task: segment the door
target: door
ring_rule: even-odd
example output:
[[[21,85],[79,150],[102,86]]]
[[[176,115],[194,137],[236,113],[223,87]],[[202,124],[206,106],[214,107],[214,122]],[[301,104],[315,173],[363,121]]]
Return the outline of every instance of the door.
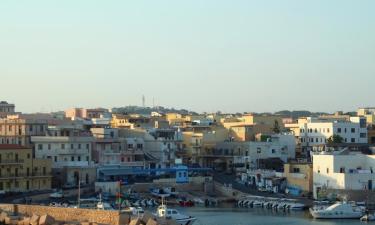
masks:
[[[372,190],[373,188],[372,180],[369,180],[368,183],[368,190]]]

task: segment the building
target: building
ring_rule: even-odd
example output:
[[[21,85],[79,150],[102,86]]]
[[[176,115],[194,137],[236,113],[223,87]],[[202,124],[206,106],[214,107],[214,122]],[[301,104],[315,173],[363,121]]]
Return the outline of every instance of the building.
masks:
[[[0,116],[3,115],[11,114],[15,113],[15,105],[13,104],[11,104],[5,101],[0,101]]]
[[[371,191],[375,189],[375,175],[374,171],[375,165],[375,155],[367,155],[356,152],[351,152],[346,149],[339,151],[315,153],[313,156],[313,193],[315,199],[321,198],[325,198],[329,190],[359,191],[365,192],[366,191]]]
[[[212,148],[204,148],[200,155],[201,166],[214,168],[215,170],[231,172],[239,172],[250,169],[252,170],[261,168],[262,169],[268,169],[282,171],[283,169],[283,164],[289,160],[295,158],[295,140],[293,135],[283,134],[276,134],[269,137],[267,141],[240,142],[232,141],[227,141],[218,143]]]
[[[309,196],[313,191],[313,167],[312,163],[307,162],[303,162],[291,161],[291,162],[284,164],[284,175],[287,181],[287,190],[289,194],[296,196],[302,196],[300,195]]]
[[[24,146],[29,147],[33,147],[31,140],[31,136],[42,136],[46,134],[47,128],[47,120],[36,118],[28,117],[28,118],[21,115],[11,115],[13,116],[8,115],[7,118],[0,119],[0,144],[15,144]]]
[[[85,119],[104,118],[109,117],[109,113],[110,114],[108,109],[100,108],[92,109],[76,108],[73,108],[65,110],[65,117],[68,118],[81,118]]]
[[[300,144],[305,152],[311,150],[312,147],[317,146],[324,146],[335,136],[340,136],[342,139],[342,143],[347,144],[367,144],[368,142],[366,120],[364,117],[350,117],[350,121],[342,120],[338,120],[320,119],[308,117],[306,118],[300,118],[297,124],[287,124],[285,125],[293,131],[298,143]]]
[[[33,158],[32,149],[18,145],[8,144],[0,144],[0,191],[11,192],[26,192],[36,190],[51,190],[51,160],[45,159],[37,159]]]
[[[84,184],[92,184],[96,179],[96,168],[92,160],[92,144],[94,140],[92,136],[88,135],[80,126],[74,125],[62,125],[58,126],[53,126],[49,127],[46,136],[33,136],[31,139],[35,146],[35,157],[39,159],[48,159],[52,160],[52,166],[54,177],[53,186],[72,185],[77,185],[79,180]]]
[[[368,124],[375,124],[375,107],[368,107],[366,108],[359,108],[357,112],[357,116],[361,116],[365,117]]]

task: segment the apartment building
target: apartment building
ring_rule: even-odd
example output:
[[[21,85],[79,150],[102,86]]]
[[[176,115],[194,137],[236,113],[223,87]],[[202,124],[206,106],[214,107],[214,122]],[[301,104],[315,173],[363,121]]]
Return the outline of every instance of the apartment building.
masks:
[[[313,157],[313,191],[315,199],[319,198],[329,190],[363,191],[374,190],[375,188],[375,175],[374,171],[375,165],[375,155],[367,155],[356,152],[351,152],[346,149],[339,151],[314,153]]]
[[[90,119],[99,118],[108,117],[109,115],[110,114],[108,109],[100,108],[91,109],[77,108],[73,108],[65,110],[65,117],[68,118],[79,118]]]
[[[350,121],[342,120],[338,120],[320,119],[308,117],[299,119],[297,124],[287,124],[286,126],[293,131],[298,143],[301,144],[302,148],[308,149],[315,146],[322,146],[329,142],[328,140],[336,135],[341,137],[344,144],[364,144],[368,143],[367,129],[366,122],[366,118],[362,117],[350,117]]]
[[[48,159],[52,160],[52,166],[54,175],[54,186],[71,185],[77,185],[80,178],[82,184],[89,184],[95,181],[95,166],[92,161],[92,144],[94,140],[92,137],[79,126],[75,125],[60,125],[58,126],[53,126],[49,127],[46,136],[34,136],[30,138],[35,147],[35,157],[39,159]]]
[[[0,144],[15,144],[24,146],[28,147],[32,147],[31,136],[42,136],[46,134],[47,128],[47,120],[43,119],[28,117],[21,115],[8,115],[7,118],[0,119]]]
[[[32,149],[23,146],[11,144],[0,144],[0,191],[11,192],[26,192],[36,190],[47,190],[51,189],[51,181],[52,177],[51,172],[51,160],[45,159],[37,159],[33,158]]]

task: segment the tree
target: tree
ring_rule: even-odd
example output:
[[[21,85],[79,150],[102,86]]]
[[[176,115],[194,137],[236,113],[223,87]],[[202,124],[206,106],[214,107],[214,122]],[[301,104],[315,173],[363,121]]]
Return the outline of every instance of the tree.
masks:
[[[343,139],[340,135],[336,135],[336,134],[334,135],[329,138],[328,138],[327,142],[330,144],[338,144],[343,143]]]
[[[273,130],[273,132],[277,134],[281,132],[280,129],[279,123],[278,120],[275,120],[274,122],[274,126],[272,130]]]

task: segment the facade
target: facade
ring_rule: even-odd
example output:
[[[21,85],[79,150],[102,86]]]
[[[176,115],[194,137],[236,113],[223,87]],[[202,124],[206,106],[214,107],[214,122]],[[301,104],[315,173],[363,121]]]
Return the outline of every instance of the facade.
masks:
[[[355,190],[370,191],[375,189],[375,175],[374,171],[375,165],[375,155],[365,155],[361,153],[357,153],[346,150],[335,152],[327,152],[317,153],[313,155],[313,188],[314,198],[316,199],[320,198],[324,194],[325,190],[345,190],[350,191]]]
[[[51,172],[51,160],[45,159],[37,159],[33,158],[32,149],[18,145],[6,144],[0,144],[0,191],[11,192],[26,192],[36,190],[51,190],[51,181],[52,177]]]
[[[75,126],[58,126],[56,127],[50,127],[46,136],[33,136],[31,139],[35,146],[35,157],[39,159],[48,159],[52,160],[52,166],[55,180],[54,181],[54,186],[69,185],[77,185],[79,176],[82,184],[89,184],[95,181],[96,178],[91,176],[93,170],[95,170],[95,166],[92,161],[92,144],[94,139]]]
[[[362,116],[366,118],[368,124],[375,124],[375,107],[368,107],[366,108],[359,108],[357,112],[357,116]]]
[[[99,118],[108,117],[109,111],[108,109],[99,108],[93,109],[76,108],[73,108],[65,110],[65,117],[68,118],[79,118],[90,119]]]
[[[2,114],[6,115],[7,114],[11,114],[15,113],[15,105],[13,104],[11,104],[5,101],[0,101],[0,115]]]
[[[367,144],[368,142],[366,120],[364,117],[351,117],[349,121],[337,121],[325,120],[308,117],[307,118],[298,120],[298,124],[287,124],[287,126],[293,130],[298,142],[302,147],[307,149],[316,146],[323,146],[327,143],[329,139],[335,135],[341,136],[343,143],[350,144]]]
[[[295,159],[295,146],[294,136],[292,135],[278,134],[280,135],[272,135],[268,141],[264,142],[243,142],[229,141],[217,143],[213,148],[205,148],[200,155],[200,164],[205,167],[211,167],[217,170],[231,172],[239,172],[250,169],[254,170],[260,168],[265,169],[282,170],[282,164],[287,162],[290,159]]]
[[[292,162],[284,164],[284,176],[286,177],[287,181],[287,189],[290,195],[291,194],[297,196],[304,195],[306,196],[311,195],[309,194],[313,192],[313,167],[312,163],[302,162]]]
[[[47,120],[39,119],[26,118],[22,118],[22,116],[17,115],[13,115],[6,118],[0,119],[0,144],[15,144],[30,147],[32,147],[31,136],[42,136],[46,134],[47,128]]]

